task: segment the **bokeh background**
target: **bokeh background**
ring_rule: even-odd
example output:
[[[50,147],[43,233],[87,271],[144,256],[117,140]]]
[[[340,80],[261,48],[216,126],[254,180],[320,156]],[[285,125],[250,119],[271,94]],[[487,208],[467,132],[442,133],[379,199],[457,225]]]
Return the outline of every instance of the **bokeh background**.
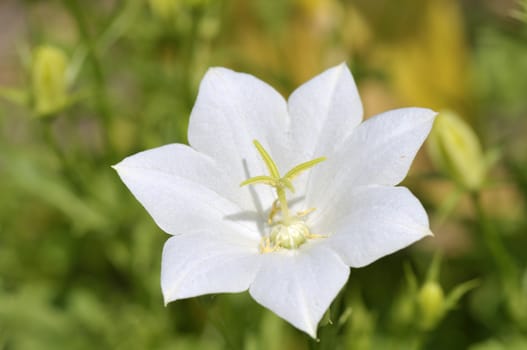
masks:
[[[508,0],[326,0],[152,0],[38,1],[0,0],[0,350],[31,349],[461,349],[478,350],[527,349],[527,2]],[[328,67],[346,61],[357,80],[367,117],[391,108],[410,106],[430,107],[449,116],[442,129],[434,129],[438,143],[422,148],[405,183],[426,204],[435,236],[362,269],[352,269],[349,282],[321,324],[317,343],[250,299],[247,294],[205,296],[163,305],[159,282],[161,252],[166,236],[126,189],[110,166],[135,152],[173,142],[186,142],[186,127],[201,78],[209,66],[222,66],[256,75],[288,96],[296,87]]]

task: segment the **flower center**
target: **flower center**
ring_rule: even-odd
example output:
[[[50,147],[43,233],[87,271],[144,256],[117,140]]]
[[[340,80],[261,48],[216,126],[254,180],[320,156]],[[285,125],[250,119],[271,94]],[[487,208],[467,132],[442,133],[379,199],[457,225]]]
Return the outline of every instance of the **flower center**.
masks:
[[[260,184],[268,185],[275,188],[276,192],[277,198],[273,204],[269,214],[268,222],[271,227],[270,233],[263,236],[260,245],[260,252],[265,253],[272,252],[282,248],[289,249],[296,249],[309,239],[314,238],[321,238],[326,236],[311,233],[309,228],[302,218],[316,209],[313,208],[291,215],[289,209],[286,196],[286,188],[294,194],[295,190],[291,181],[302,172],[311,168],[326,159],[325,157],[317,158],[300,164],[294,167],[281,178],[277,166],[268,153],[258,141],[254,139],[253,143],[261,156],[271,175],[263,175],[250,178],[242,182],[240,186]],[[273,219],[279,212],[280,220],[276,221]]]

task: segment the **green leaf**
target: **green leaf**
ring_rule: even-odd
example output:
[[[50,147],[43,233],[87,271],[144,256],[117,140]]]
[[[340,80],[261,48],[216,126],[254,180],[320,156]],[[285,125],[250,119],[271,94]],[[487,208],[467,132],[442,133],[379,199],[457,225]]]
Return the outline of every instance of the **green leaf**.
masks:
[[[426,281],[430,282],[433,281],[438,281],[440,272],[440,268],[442,257],[441,255],[438,251],[436,254],[435,252],[433,259],[429,268],[427,272]]]
[[[403,266],[404,268],[404,272],[406,280],[409,290],[411,294],[416,294],[418,290],[418,283],[416,275],[409,262],[405,262]]]
[[[40,199],[49,206],[57,209],[70,219],[76,228],[83,232],[92,229],[100,229],[106,227],[108,223],[107,218],[96,204],[90,202],[88,198],[80,196],[68,183],[66,179],[60,175],[38,166],[33,163],[30,158],[26,158],[23,153],[16,153],[5,159],[9,166],[4,168],[0,174],[3,179],[7,179],[12,186],[20,190],[30,194]]]
[[[445,302],[445,309],[448,310],[454,308],[459,300],[468,292],[473,289],[479,285],[479,281],[475,279],[463,283],[455,287],[448,295]]]
[[[23,90],[19,89],[9,88],[0,87],[0,97],[4,98],[5,99],[14,104],[26,107],[29,105],[29,97],[27,92]]]

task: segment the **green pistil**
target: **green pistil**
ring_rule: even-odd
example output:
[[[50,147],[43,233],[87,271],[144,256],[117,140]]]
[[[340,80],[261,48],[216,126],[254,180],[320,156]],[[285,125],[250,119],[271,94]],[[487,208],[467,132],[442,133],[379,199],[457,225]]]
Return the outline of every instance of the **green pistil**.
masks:
[[[277,166],[269,154],[257,140],[254,140],[253,142],[257,150],[265,163],[270,175],[263,175],[250,178],[242,182],[240,186],[259,184],[264,184],[275,188],[280,210],[282,215],[282,224],[287,225],[291,224],[291,219],[289,212],[286,195],[286,189],[289,189],[293,194],[295,191],[292,180],[303,172],[309,169],[325,160],[325,157],[320,157],[300,164],[294,167],[285,174],[285,176],[281,177]]]

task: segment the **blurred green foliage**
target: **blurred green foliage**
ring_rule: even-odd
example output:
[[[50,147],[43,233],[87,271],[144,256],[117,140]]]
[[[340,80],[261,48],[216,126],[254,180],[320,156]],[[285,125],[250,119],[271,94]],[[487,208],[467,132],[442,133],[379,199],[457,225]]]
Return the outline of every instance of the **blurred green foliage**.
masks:
[[[433,0],[378,1],[296,0],[289,1],[197,0],[49,0],[31,1],[3,0],[0,7],[0,349],[311,349],[453,349],[494,350],[527,348],[527,214],[527,121],[527,8],[525,2]],[[407,104],[455,111],[475,130],[485,151],[499,155],[489,168],[485,185],[472,192],[458,186],[457,180],[435,170],[424,153],[418,157],[406,184],[425,201],[436,236],[360,270],[352,270],[351,279],[322,322],[317,343],[252,301],[247,294],[208,296],[163,305],[159,284],[161,249],[167,236],[159,230],[109,167],[131,153],[172,142],[186,142],[186,127],[200,80],[208,67],[219,65],[256,75],[287,95],[303,81],[342,61],[347,61],[356,77],[367,115]],[[443,256],[440,275],[426,272],[438,268],[432,257],[438,250]],[[52,63],[41,63],[43,49]]]

